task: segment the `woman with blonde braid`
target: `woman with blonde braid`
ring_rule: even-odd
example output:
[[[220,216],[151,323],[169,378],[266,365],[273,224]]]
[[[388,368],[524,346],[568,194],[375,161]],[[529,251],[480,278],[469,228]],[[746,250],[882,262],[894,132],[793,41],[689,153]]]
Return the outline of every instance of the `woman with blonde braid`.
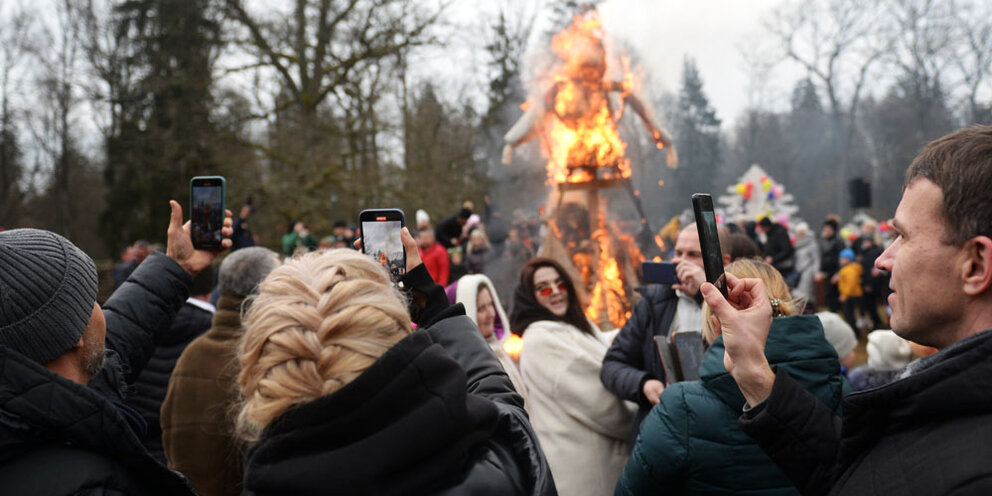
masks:
[[[395,288],[384,268],[363,254],[346,249],[303,255],[274,270],[260,286],[244,320],[245,333],[239,350],[240,376],[243,404],[237,419],[237,433],[251,444],[245,468],[245,495],[405,494],[554,494],[553,482],[519,397],[461,305],[448,307],[442,288],[434,284],[418,256],[414,240],[404,228],[403,239],[409,266],[401,287],[411,288],[414,313],[421,327],[414,331],[406,296]]]

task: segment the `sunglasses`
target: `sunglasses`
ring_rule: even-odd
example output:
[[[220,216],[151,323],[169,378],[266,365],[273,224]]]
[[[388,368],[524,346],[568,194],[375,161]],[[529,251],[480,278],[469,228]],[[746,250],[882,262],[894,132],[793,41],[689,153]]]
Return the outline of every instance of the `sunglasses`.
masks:
[[[552,286],[548,286],[542,288],[538,290],[538,294],[543,297],[551,296],[555,288]],[[558,292],[566,292],[567,288],[566,284],[562,282],[557,285]]]

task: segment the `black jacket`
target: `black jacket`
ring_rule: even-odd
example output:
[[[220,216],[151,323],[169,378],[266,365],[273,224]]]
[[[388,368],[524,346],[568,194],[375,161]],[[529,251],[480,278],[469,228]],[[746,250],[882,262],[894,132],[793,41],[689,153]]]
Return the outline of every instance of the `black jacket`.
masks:
[[[131,410],[122,403],[125,387],[144,366],[151,354],[155,337],[168,329],[175,313],[186,298],[191,279],[174,261],[162,255],[154,255],[145,260],[103,306],[107,327],[106,339],[108,358],[103,370],[85,387],[61,377],[14,351],[0,347],[0,492],[6,496],[33,495],[176,495],[193,494],[185,479],[156,462],[142,446],[132,426],[140,426],[141,418],[128,414]]]
[[[665,382],[665,374],[654,341],[654,336],[668,336],[677,307],[678,299],[676,292],[666,285],[649,285],[638,289],[643,296],[635,305],[631,317],[614,339],[605,357],[600,374],[601,381],[606,388],[622,399],[638,403],[639,409],[632,431],[632,440],[636,438],[640,423],[650,410],[652,406],[643,393],[643,384],[651,378]]]
[[[820,271],[824,272],[828,278],[834,274],[839,270],[839,254],[844,248],[844,242],[836,235],[829,239],[822,239],[820,243],[821,245],[821,258]]]
[[[245,495],[401,495],[414,494],[471,495],[557,494],[550,470],[523,407],[523,401],[461,305],[449,307],[442,287],[435,285],[422,264],[404,276],[402,285],[412,293],[411,310],[414,321],[425,325],[392,347],[358,378],[332,394],[285,412],[264,430],[260,441],[250,450],[245,469]]]
[[[147,364],[136,379],[132,392],[128,395],[127,403],[140,413],[147,424],[147,430],[141,441],[153,456],[162,463],[166,463],[162,442],[162,433],[160,421],[160,409],[166,395],[169,381],[177,360],[189,343],[210,328],[213,314],[207,310],[187,302],[179,310],[169,331],[160,335],[153,354]]]
[[[767,240],[763,247],[763,255],[772,257],[772,265],[781,272],[792,270],[795,265],[795,251],[790,239],[788,232],[784,226],[776,223],[771,226],[766,234]]]
[[[972,336],[922,361],[929,366],[916,366],[917,371],[908,377],[878,388],[849,395],[843,399],[843,423],[783,371],[778,371],[771,395],[765,402],[743,416],[739,424],[782,469],[804,495],[992,495],[992,394],[992,331]]]

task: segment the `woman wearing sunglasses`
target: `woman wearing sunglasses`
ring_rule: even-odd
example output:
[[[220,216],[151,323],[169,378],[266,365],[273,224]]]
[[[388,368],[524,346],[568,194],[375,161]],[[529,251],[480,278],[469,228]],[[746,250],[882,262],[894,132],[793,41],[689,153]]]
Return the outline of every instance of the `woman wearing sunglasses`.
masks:
[[[562,267],[551,259],[537,258],[524,265],[514,297],[510,320],[511,328],[523,337],[523,350],[520,357],[521,374],[527,391],[531,421],[547,457],[559,494],[568,495],[603,495],[612,493],[627,458],[627,442],[636,405],[621,400],[604,388],[599,378],[602,361],[616,332],[604,333],[585,317],[572,282]]]

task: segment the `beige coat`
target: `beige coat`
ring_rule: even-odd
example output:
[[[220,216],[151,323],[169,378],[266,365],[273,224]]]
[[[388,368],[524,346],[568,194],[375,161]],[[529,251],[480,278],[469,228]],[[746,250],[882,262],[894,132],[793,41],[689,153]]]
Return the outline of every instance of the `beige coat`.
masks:
[[[523,334],[523,349],[520,360],[521,373],[527,390],[531,423],[537,434],[550,466],[559,494],[566,496],[602,496],[612,494],[628,456],[627,442],[636,409],[636,404],[623,401],[604,388],[599,378],[602,361],[616,332],[588,335],[573,326],[561,322],[537,321],[528,326]]]

